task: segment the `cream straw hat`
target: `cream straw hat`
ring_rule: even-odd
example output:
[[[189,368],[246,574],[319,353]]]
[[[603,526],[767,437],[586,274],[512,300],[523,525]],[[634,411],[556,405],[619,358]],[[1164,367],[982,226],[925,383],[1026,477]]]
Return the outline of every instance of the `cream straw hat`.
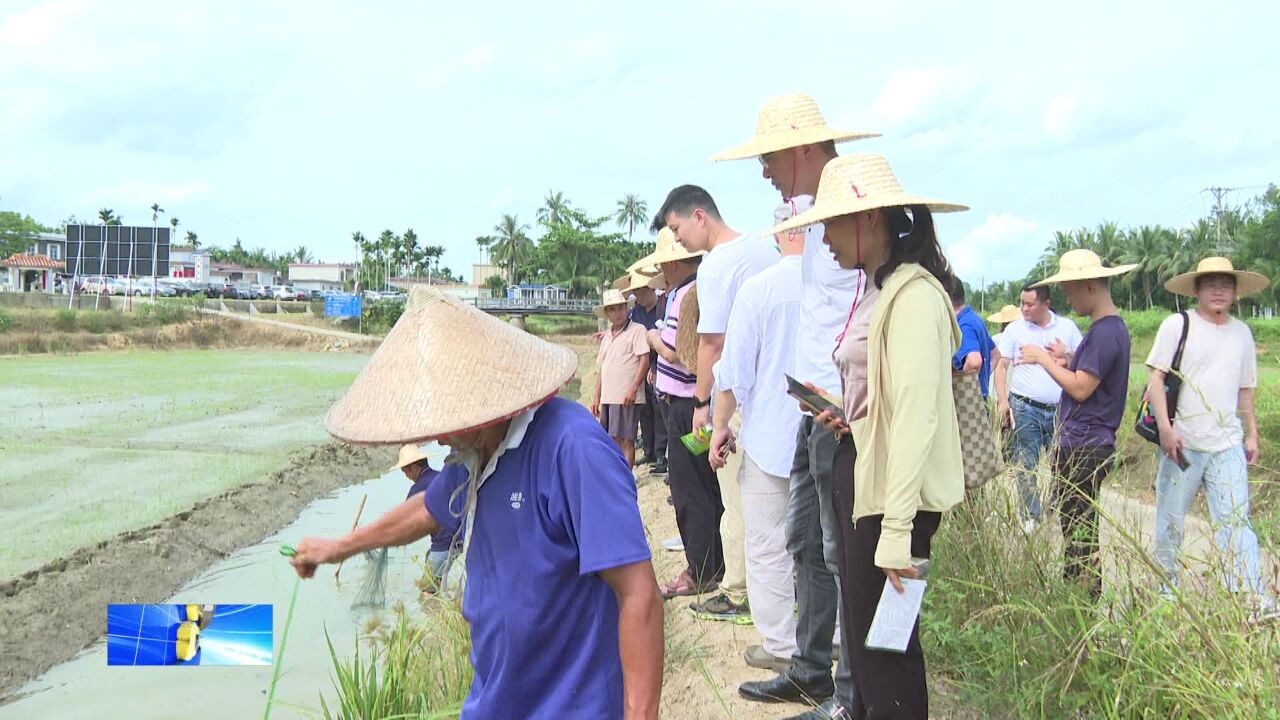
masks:
[[[401,446],[396,464],[389,468],[389,471],[401,470],[411,464],[428,459],[427,455],[421,451],[420,447],[415,442]]]
[[[1023,318],[1020,309],[1012,305],[1005,305],[996,313],[991,315],[986,318],[988,322],[1002,324],[1013,322]]]
[[[634,272],[615,281],[612,287],[621,291],[625,294],[630,294],[641,288],[649,288],[655,290],[662,290],[666,288],[665,278],[660,274],[652,276],[646,275],[638,272]]]
[[[606,308],[618,305],[628,305],[628,300],[619,289],[610,288],[604,291],[601,304],[593,308],[593,313],[598,317],[602,318],[606,317],[605,310]]]
[[[832,159],[823,169],[813,207],[788,221],[776,225],[768,231],[770,235],[820,223],[835,217],[850,215],[878,208],[924,205],[934,213],[951,212],[967,210],[967,206],[925,198],[904,191],[886,160],[881,155],[867,154],[856,154]]]
[[[1136,268],[1136,264],[1123,265],[1111,268],[1105,267],[1097,254],[1087,249],[1074,249],[1063,254],[1059,261],[1059,272],[1031,286],[1038,287],[1050,284],[1112,277],[1126,273]]]
[[[423,441],[475,431],[506,420],[553,397],[575,374],[578,362],[575,352],[535,337],[431,287],[420,285],[412,287],[403,314],[347,391],[329,410],[323,422],[328,433],[345,442],[359,444],[399,444]]]
[[[627,268],[628,272],[637,272],[647,275],[652,275],[657,273],[661,263],[677,261],[705,255],[705,251],[691,252],[686,249],[676,241],[673,231],[668,228],[662,228],[657,234],[655,252],[638,260]]]
[[[1168,291],[1179,295],[1196,297],[1196,279],[1201,276],[1211,274],[1233,275],[1236,279],[1236,297],[1243,297],[1262,291],[1270,285],[1269,279],[1263,275],[1255,272],[1235,270],[1229,259],[1221,257],[1210,257],[1199,262],[1195,271],[1180,274],[1168,280],[1164,285]]]
[[[750,140],[713,156],[712,161],[734,160],[757,157],[773,152],[826,141],[843,142],[878,137],[879,133],[836,129],[828,126],[815,101],[807,95],[794,94],[767,99],[759,112],[755,136]]]

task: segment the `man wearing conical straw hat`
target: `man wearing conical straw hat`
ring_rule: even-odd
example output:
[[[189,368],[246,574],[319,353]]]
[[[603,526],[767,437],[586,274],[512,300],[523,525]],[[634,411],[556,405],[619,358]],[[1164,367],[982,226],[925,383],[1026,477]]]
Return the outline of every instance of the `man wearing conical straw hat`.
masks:
[[[832,683],[832,639],[837,627],[838,581],[837,525],[830,498],[830,479],[837,445],[832,435],[806,415],[802,418],[795,445],[787,513],[787,544],[796,572],[797,648],[788,671],[769,681],[744,683],[739,692],[749,699],[764,701],[835,696],[800,718],[826,718],[852,702],[852,682],[846,654],[841,656]],[[759,112],[755,135],[748,141],[716,155],[713,160],[759,159],[762,173],[796,214],[811,209],[823,167],[836,156],[836,144],[878,136],[874,133],[839,129],[828,125],[813,98],[802,94],[768,98]],[[795,346],[795,378],[811,383],[833,396],[840,395],[841,385],[831,354],[863,277],[859,271],[842,269],[822,243],[823,225],[808,227],[801,260],[802,310]],[[747,649],[747,663],[761,668],[770,666],[758,658],[765,650],[759,645]]]
[[[721,357],[730,313],[740,287],[749,278],[775,264],[779,257],[777,249],[771,241],[763,237],[738,233],[725,223],[714,200],[706,190],[696,185],[682,185],[672,190],[655,216],[652,230],[669,229],[685,249],[707,252],[698,273],[698,307],[695,404],[689,432],[704,432],[711,427],[711,403],[715,390],[714,367]],[[752,621],[748,600],[742,500],[737,475],[741,465],[741,455],[733,452],[728,463],[717,474],[723,512],[719,525],[724,557],[724,574],[718,595],[689,606],[694,613],[705,619],[747,624]],[[733,417],[734,428],[741,423],[737,416]]]
[[[1254,396],[1258,380],[1256,346],[1249,326],[1230,315],[1236,299],[1262,291],[1271,283],[1259,273],[1236,270],[1227,258],[1213,257],[1201,261],[1194,270],[1171,278],[1164,286],[1174,294],[1197,299],[1195,310],[1170,316],[1162,323],[1146,363],[1150,371],[1147,392],[1158,427],[1162,451],[1156,481],[1155,557],[1173,585],[1177,585],[1185,515],[1202,487],[1217,532],[1214,536],[1227,565],[1223,578],[1229,591],[1245,594],[1260,617],[1276,616],[1276,602],[1267,595],[1260,571],[1258,541],[1248,519],[1249,498],[1248,465],[1258,463],[1260,455]],[[1182,381],[1176,408],[1169,408],[1165,389],[1166,375],[1175,371]],[[1185,327],[1185,337],[1177,371],[1172,368]]]
[[[665,474],[667,470],[667,443],[664,414],[655,389],[657,361],[657,354],[651,350],[649,356],[649,370],[645,385],[645,404],[641,406],[639,419],[644,455],[639,461],[638,465],[650,465],[653,474]],[[666,288],[664,277],[660,275],[649,276],[634,271],[616,281],[615,285],[635,301],[630,313],[630,319],[644,328],[646,332],[656,329],[660,311],[658,291]]]
[[[1059,272],[1032,287],[1060,284],[1074,312],[1090,317],[1091,324],[1067,366],[1062,366],[1049,347],[1028,343],[1019,348],[1018,365],[1040,365],[1062,389],[1052,466],[1066,558],[1064,573],[1067,579],[1086,584],[1095,600],[1101,596],[1102,580],[1098,543],[1097,504],[1100,487],[1111,468],[1116,444],[1116,432],[1126,409],[1130,355],[1130,335],[1111,297],[1109,279],[1133,270],[1136,264],[1107,268],[1091,250],[1077,249],[1066,252],[1059,260]]]
[[[356,444],[396,444],[434,440],[451,447],[469,471],[451,483],[438,482],[374,522],[336,539],[304,538],[292,562],[301,577],[311,577],[319,564],[337,562],[365,550],[407,544],[438,530],[453,498],[465,498],[464,551],[467,581],[461,608],[471,630],[474,682],[461,714],[463,718],[529,717],[534,718],[657,717],[663,659],[663,613],[637,503],[634,478],[617,447],[584,406],[555,396],[574,376],[578,361],[574,352],[526,334],[431,287],[413,287],[405,311],[344,396],[328,411],[324,427],[335,438]]]
[[[964,499],[964,481],[958,419],[952,387],[952,359],[960,344],[960,333],[946,289],[955,281],[935,230],[934,214],[967,210],[964,205],[930,199],[905,191],[884,157],[867,153],[832,159],[824,166],[812,209],[772,228],[776,233],[824,222],[824,241],[842,268],[866,270],[867,282],[855,296],[833,354],[843,387],[839,407],[822,409],[813,419],[838,437],[831,487],[837,520],[842,608],[843,655],[848,653],[854,676],[853,701],[847,712],[853,718],[928,718],[928,696],[924,657],[917,621],[902,644],[877,641],[868,632],[885,593],[921,593],[918,577],[944,513]]]

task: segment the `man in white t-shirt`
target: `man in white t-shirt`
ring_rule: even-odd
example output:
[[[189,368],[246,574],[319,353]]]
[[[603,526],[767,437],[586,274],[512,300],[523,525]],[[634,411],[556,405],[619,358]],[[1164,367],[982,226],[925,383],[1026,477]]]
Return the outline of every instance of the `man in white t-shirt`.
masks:
[[[1247,517],[1249,501],[1247,465],[1259,462],[1259,445],[1253,398],[1258,378],[1255,342],[1248,326],[1229,314],[1237,298],[1264,290],[1270,282],[1260,274],[1234,270],[1226,258],[1210,258],[1199,263],[1197,270],[1171,278],[1164,287],[1176,294],[1198,299],[1195,310],[1174,315],[1162,322],[1146,364],[1149,368],[1148,394],[1159,430],[1162,451],[1156,483],[1157,503],[1154,555],[1172,584],[1176,585],[1185,514],[1202,487],[1216,532],[1215,539],[1226,560],[1223,579],[1229,591],[1253,594],[1262,613],[1275,615],[1275,602],[1267,597],[1260,574],[1258,541]],[[1168,372],[1173,371],[1182,379],[1174,419],[1170,421],[1164,386]],[[1170,370],[1185,325],[1187,333],[1179,370]]]
[[[733,302],[743,281],[778,262],[779,253],[770,239],[740,234],[725,223],[713,199],[705,189],[694,185],[682,185],[672,190],[655,217],[652,230],[669,229],[688,252],[706,252],[698,272],[699,337],[694,404],[695,410],[690,431],[695,432],[711,424],[710,403],[714,388],[713,367],[720,358]],[[717,474],[724,508],[720,528],[725,567],[719,595],[691,606],[694,612],[707,619],[744,623],[751,619],[747,600],[742,511],[737,475],[740,458],[736,458]]]
[[[1022,346],[1029,344],[1045,347],[1063,366],[1082,341],[1082,335],[1077,325],[1070,319],[1058,316],[1052,311],[1048,287],[1024,287],[1020,299],[1023,318],[1010,323],[1001,334],[998,347],[1000,357],[995,369],[997,407],[1003,422],[1012,428],[1013,458],[1018,467],[1017,479],[1025,530],[1031,531],[1040,520],[1042,507],[1036,472],[1042,453],[1048,452],[1053,442],[1057,409],[1062,389],[1042,366],[1032,364],[1020,365]]]
[[[794,399],[789,396],[786,376],[793,373],[795,340],[800,322],[802,290],[800,261],[805,238],[802,230],[775,236],[782,259],[744,282],[731,311],[722,355],[714,370],[717,390],[709,461],[714,469],[724,468],[733,450],[730,421],[736,410],[741,410],[741,430],[737,434],[741,462],[737,476],[743,509],[747,590],[753,623],[761,637],[762,645],[748,647],[746,658],[750,665],[786,672],[797,649],[793,561],[787,549],[786,523],[794,439],[802,416]],[[793,217],[791,206],[782,206],[778,223]]]

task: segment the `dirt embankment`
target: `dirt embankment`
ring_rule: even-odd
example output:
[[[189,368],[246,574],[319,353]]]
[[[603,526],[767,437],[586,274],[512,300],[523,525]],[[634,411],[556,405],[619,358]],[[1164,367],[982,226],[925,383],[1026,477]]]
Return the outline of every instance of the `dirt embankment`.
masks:
[[[286,467],[258,483],[239,487],[198,502],[194,507],[154,525],[124,533],[15,578],[0,580],[0,695],[6,694],[58,663],[66,661],[102,635],[107,603],[159,603],[210,565],[243,546],[255,543],[294,520],[304,507],[323,494],[383,472],[395,457],[393,448],[355,448],[334,442],[297,452]]]
[[[0,334],[0,355],[79,352],[109,350],[159,350],[236,348],[270,350],[333,351],[373,351],[381,339],[372,337],[365,341],[341,339],[305,332],[217,317],[205,317],[199,320],[161,326],[129,329],[119,332],[94,333],[83,331],[64,332],[47,330],[33,331],[16,330]]]

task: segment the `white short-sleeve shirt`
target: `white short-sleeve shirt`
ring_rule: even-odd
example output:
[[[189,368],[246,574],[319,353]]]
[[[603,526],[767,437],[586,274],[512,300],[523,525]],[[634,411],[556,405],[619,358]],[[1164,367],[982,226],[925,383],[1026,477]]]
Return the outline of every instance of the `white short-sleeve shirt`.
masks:
[[[1008,389],[1010,393],[1041,403],[1057,405],[1061,397],[1061,389],[1044,368],[1038,365],[1016,365],[1022,356],[1021,347],[1026,344],[1034,344],[1044,347],[1061,340],[1070,352],[1075,352],[1082,340],[1082,335],[1077,325],[1071,320],[1050,312],[1050,322],[1042,327],[1022,318],[1009,324],[1001,334],[998,346],[1002,360],[1007,359],[1011,361],[1008,374]]]
[[[776,263],[781,256],[771,240],[757,236],[741,235],[735,239],[717,246],[703,258],[697,273],[697,286],[699,310],[699,320],[697,330],[699,334],[723,334],[727,330],[731,308],[744,281]]]

